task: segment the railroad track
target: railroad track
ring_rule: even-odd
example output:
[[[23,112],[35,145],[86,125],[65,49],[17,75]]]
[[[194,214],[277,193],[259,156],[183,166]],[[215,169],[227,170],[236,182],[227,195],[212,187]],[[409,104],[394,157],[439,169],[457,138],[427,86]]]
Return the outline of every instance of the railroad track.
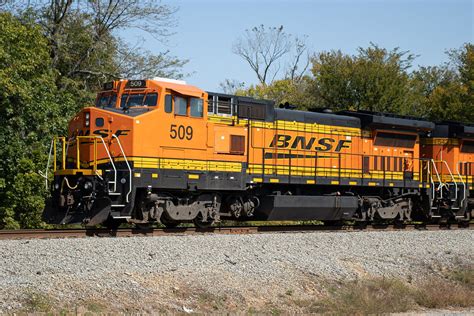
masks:
[[[116,230],[109,230],[104,228],[82,229],[32,229],[10,230],[0,230],[0,240],[13,239],[60,238],[108,237],[164,236],[179,235],[214,234],[246,234],[269,233],[313,232],[342,232],[365,231],[399,231],[418,230],[422,231],[447,230],[470,230],[474,229],[474,225],[463,226],[459,225],[417,224],[408,224],[403,226],[393,225],[368,225],[364,226],[350,225],[335,226],[315,225],[294,225],[272,226],[218,226],[205,229],[192,227],[172,228],[120,228]]]

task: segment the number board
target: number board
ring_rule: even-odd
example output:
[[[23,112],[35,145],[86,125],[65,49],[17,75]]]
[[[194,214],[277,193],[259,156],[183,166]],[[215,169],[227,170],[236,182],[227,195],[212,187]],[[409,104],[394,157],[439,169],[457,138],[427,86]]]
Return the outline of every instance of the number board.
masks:
[[[126,88],[132,89],[139,88],[146,88],[146,80],[129,80],[126,85]]]

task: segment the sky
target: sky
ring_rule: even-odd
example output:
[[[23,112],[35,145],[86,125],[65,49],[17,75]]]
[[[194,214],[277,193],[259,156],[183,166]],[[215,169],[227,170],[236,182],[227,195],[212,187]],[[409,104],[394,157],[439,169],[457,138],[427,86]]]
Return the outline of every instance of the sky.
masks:
[[[169,4],[180,8],[175,15],[178,25],[174,29],[175,34],[164,44],[137,30],[124,32],[120,35],[132,44],[139,38],[144,38],[143,47],[153,52],[159,52],[169,49],[173,55],[190,61],[184,68],[186,82],[208,91],[220,91],[219,83],[227,79],[235,79],[248,85],[257,83],[257,78],[247,63],[240,57],[232,53],[232,45],[246,30],[261,24],[268,26],[283,26],[285,31],[296,36],[307,36],[307,44],[312,52],[338,50],[350,54],[355,54],[358,47],[367,47],[371,42],[388,49],[398,47],[420,56],[413,62],[415,66],[438,65],[447,61],[446,50],[461,47],[464,42],[474,42],[474,0],[312,0],[219,0],[194,1],[190,0],[163,0],[162,4]]]

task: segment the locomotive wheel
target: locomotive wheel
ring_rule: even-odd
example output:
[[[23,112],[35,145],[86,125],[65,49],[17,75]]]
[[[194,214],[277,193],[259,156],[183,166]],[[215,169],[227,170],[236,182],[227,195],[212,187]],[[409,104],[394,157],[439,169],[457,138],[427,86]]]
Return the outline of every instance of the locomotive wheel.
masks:
[[[197,228],[206,229],[212,226],[214,222],[215,221],[211,219],[211,220],[204,221],[200,212],[195,219],[193,221],[195,225]]]
[[[165,214],[163,214],[160,219],[161,224],[162,224],[167,228],[174,228],[180,225],[181,223],[182,222],[171,219]]]

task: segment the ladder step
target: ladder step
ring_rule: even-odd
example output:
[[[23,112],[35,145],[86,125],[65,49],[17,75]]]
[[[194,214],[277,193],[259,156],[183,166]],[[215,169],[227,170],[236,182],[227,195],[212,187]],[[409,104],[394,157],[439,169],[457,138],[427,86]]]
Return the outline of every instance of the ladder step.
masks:
[[[123,204],[112,204],[111,207],[125,207],[125,205]]]
[[[111,216],[115,219],[129,219],[132,217],[130,216]]]
[[[122,194],[119,192],[108,192],[108,195],[116,195],[117,196]]]

